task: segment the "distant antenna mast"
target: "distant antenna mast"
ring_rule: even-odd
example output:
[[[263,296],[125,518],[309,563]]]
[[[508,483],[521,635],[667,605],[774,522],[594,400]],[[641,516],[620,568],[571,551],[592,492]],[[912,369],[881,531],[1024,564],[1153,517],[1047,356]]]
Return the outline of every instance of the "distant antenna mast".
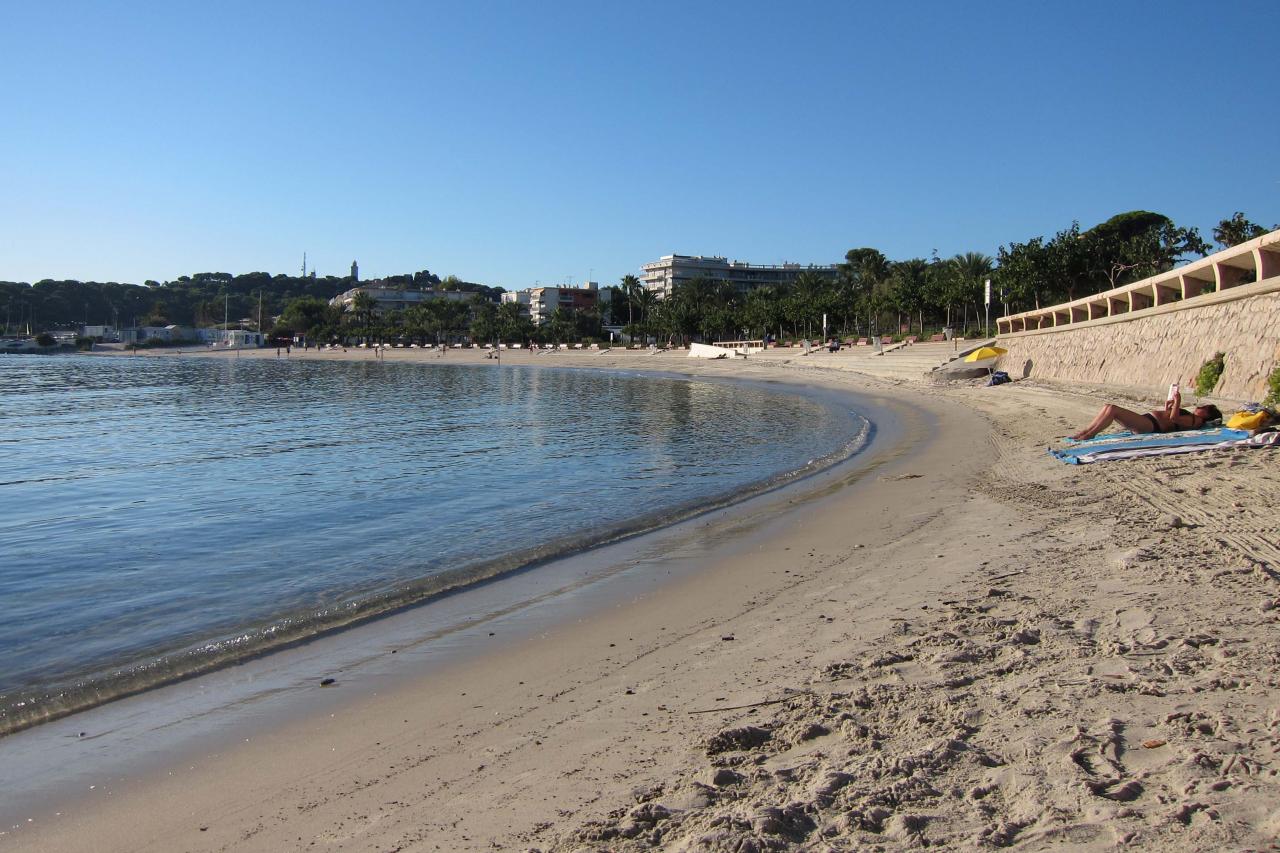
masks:
[[[302,266],[302,278],[306,279],[307,273],[307,263],[306,252],[304,251],[303,261]]]

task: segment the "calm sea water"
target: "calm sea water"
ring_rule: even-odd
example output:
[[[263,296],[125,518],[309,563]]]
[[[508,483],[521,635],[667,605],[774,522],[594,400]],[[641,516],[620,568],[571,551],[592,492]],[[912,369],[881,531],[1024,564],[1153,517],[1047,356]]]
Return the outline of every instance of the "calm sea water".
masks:
[[[24,357],[0,357],[0,732],[227,661],[552,556],[662,523],[749,489],[757,489],[856,450],[868,426],[857,414],[825,402],[759,386],[605,372],[483,366],[164,358]]]

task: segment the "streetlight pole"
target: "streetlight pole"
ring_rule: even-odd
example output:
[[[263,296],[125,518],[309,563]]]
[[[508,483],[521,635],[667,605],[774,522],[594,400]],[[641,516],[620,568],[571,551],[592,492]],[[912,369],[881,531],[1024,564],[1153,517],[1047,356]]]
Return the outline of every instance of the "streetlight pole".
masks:
[[[989,337],[989,322],[991,295],[991,279],[985,279],[985,310],[984,337]]]

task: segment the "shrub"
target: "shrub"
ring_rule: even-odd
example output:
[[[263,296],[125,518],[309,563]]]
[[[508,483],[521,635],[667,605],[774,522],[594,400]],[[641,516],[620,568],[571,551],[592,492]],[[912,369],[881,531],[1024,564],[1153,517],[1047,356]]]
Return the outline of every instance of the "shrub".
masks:
[[[1203,364],[1195,379],[1196,393],[1202,396],[1210,394],[1218,382],[1223,371],[1225,354],[1219,352]]]
[[[1273,408],[1280,407],[1280,365],[1277,365],[1269,375],[1267,383],[1268,393],[1263,403],[1266,407]]]
[[[46,332],[42,332],[36,336],[35,341],[38,346],[43,347],[51,347],[55,345],[56,341],[52,335]]]

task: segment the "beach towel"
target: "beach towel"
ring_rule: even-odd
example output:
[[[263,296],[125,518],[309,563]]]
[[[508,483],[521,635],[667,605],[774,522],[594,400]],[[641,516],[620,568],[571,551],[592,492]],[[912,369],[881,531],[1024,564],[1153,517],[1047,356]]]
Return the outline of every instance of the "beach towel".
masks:
[[[1162,438],[1195,437],[1197,442],[1202,439],[1206,443],[1210,443],[1240,438],[1247,435],[1246,431],[1220,426],[1190,430],[1183,430],[1170,433],[1134,433],[1126,431],[1102,434],[1093,438],[1081,440],[1068,437],[1063,439],[1066,445],[1076,447],[1090,447],[1109,446],[1113,444],[1145,443]]]
[[[1051,455],[1068,464],[1087,464],[1098,462],[1234,448],[1280,447],[1280,432],[1260,433],[1251,437],[1247,431],[1221,429],[1149,436],[1147,442],[1130,439],[1093,444],[1080,441],[1076,446],[1058,449],[1050,448]],[[1183,441],[1170,441],[1180,437]]]

